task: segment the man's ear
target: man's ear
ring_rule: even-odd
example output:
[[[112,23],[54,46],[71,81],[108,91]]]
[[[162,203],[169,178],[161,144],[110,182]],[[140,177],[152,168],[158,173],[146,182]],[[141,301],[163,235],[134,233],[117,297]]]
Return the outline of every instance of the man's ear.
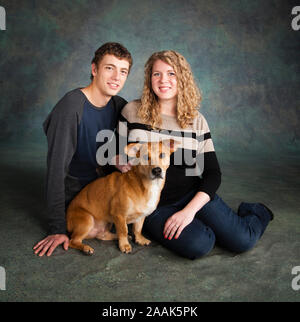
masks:
[[[139,158],[140,156],[140,149],[142,145],[141,143],[132,143],[128,144],[124,149],[124,152],[130,157],[134,157]]]
[[[98,66],[94,63],[92,63],[91,66],[91,74],[94,76],[96,76],[98,71]]]
[[[167,139],[169,140],[163,140],[162,143],[163,144],[169,148],[170,149],[170,153],[172,153],[176,151],[181,144],[181,143],[182,142],[171,139]]]

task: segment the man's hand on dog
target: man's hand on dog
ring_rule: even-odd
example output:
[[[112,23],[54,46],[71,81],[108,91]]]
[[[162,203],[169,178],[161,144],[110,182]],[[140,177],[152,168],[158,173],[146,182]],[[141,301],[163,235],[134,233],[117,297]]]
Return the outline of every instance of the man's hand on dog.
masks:
[[[54,235],[50,235],[36,244],[33,248],[35,250],[34,253],[40,255],[38,256],[42,256],[47,252],[46,256],[51,256],[51,255],[55,249],[55,248],[61,244],[63,244],[63,248],[68,251],[69,243],[69,239],[67,235],[63,234],[56,234]]]

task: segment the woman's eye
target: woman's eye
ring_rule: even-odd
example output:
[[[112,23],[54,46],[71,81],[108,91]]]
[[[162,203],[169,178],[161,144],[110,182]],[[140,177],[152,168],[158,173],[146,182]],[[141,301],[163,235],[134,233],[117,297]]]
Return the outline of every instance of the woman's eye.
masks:
[[[165,157],[165,153],[160,153],[159,158],[161,159]]]

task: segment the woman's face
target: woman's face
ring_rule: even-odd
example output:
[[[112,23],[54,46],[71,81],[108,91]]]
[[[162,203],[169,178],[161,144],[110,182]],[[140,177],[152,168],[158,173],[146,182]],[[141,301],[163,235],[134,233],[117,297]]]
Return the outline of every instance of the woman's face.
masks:
[[[151,82],[152,88],[154,92],[157,96],[159,101],[174,100],[175,103],[177,100],[178,89],[177,88],[177,78],[175,72],[171,66],[161,60],[156,60],[153,65],[151,78]]]

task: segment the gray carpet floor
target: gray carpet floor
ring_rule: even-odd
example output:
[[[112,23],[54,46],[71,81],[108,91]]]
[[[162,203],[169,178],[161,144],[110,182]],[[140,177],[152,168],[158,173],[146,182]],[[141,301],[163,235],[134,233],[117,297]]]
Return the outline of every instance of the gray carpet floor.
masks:
[[[32,248],[35,243],[44,237],[46,228],[44,223],[45,207],[43,200],[46,157],[46,149],[35,146],[18,148],[1,147],[0,198],[0,266],[4,268],[6,273],[5,290],[0,290],[0,301],[139,301],[190,301],[194,302],[205,301],[300,301],[300,291],[292,289],[292,280],[297,276],[292,274],[293,267],[300,266],[300,188],[299,176],[300,172],[300,157],[292,156],[281,158],[247,156],[243,155],[234,156],[220,152],[218,156],[222,168],[223,180],[218,193],[235,211],[241,201],[252,202],[264,202],[274,211],[275,218],[267,228],[262,238],[252,250],[242,254],[231,253],[217,246],[207,256],[193,261],[179,257],[154,242],[149,247],[143,247],[133,244],[133,253],[124,255],[119,251],[116,243],[93,240],[88,243],[96,250],[94,256],[85,256],[73,248],[66,252],[60,246],[50,258],[34,256]]]

